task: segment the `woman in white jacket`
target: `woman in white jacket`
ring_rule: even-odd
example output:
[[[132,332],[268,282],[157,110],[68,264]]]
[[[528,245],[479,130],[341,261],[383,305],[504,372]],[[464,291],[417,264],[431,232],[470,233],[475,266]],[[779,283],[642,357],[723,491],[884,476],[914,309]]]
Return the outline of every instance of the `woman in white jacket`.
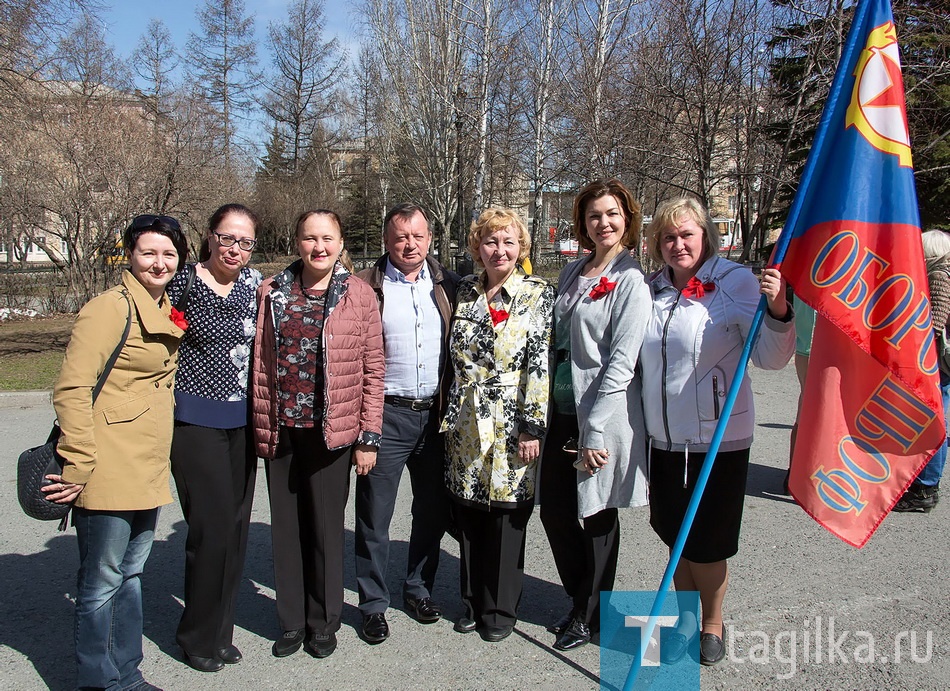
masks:
[[[675,541],[739,360],[761,292],[767,297],[768,311],[760,335],[751,353],[754,365],[764,369],[780,369],[788,363],[794,350],[793,314],[785,298],[784,281],[776,269],[766,269],[759,282],[747,268],[718,257],[719,235],[707,210],[695,199],[681,198],[661,203],[648,230],[651,256],[666,265],[650,277],[654,310],[641,349],[644,412],[650,443],[650,490],[651,526],[670,548]],[[690,640],[700,631],[700,661],[710,666],[724,658],[722,607],[728,580],[727,559],[737,552],[754,420],[751,381],[745,375],[702,500],[673,579],[677,591],[699,591],[702,608],[702,627],[688,612],[681,612],[679,625],[662,648],[664,661],[671,662],[685,655]]]

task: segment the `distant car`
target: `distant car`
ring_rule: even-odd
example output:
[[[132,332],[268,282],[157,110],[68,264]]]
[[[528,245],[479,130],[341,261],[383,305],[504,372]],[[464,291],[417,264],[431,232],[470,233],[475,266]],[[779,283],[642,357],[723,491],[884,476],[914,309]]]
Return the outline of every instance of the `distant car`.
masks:
[[[556,251],[555,251],[557,255],[576,257],[580,249],[578,241],[574,239],[566,239],[557,241]],[[590,254],[589,250],[583,248],[583,254]]]
[[[125,253],[122,241],[121,239],[116,241],[112,248],[101,250],[99,251],[99,255],[107,265],[112,266],[122,265],[125,261]]]

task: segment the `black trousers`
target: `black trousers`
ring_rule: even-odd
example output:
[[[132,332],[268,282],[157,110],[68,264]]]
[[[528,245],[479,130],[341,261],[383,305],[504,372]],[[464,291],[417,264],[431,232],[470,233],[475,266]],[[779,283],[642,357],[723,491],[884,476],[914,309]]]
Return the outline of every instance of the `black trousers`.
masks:
[[[599,592],[613,590],[619,554],[620,538],[619,516],[616,508],[607,508],[579,522],[577,498],[577,471],[572,464],[579,456],[563,452],[563,446],[569,439],[578,435],[577,417],[564,415],[555,415],[545,441],[539,483],[541,505],[540,516],[552,550],[559,576],[568,595],[572,599],[575,615],[596,629],[599,625]]]
[[[514,626],[517,621],[517,609],[522,595],[526,538],[526,527],[533,509],[532,505],[509,509],[492,507],[491,512],[456,503],[454,509],[460,536],[460,593],[467,615],[481,627],[493,627]]]
[[[247,427],[232,429],[215,429],[177,422],[175,428],[171,451],[171,467],[188,530],[185,548],[185,606],[175,638],[183,650],[191,656],[213,657],[216,650],[230,645],[232,641],[237,593],[243,571],[256,476],[257,460]]]
[[[440,555],[440,545],[449,518],[449,500],[444,481],[444,439],[438,431],[439,417],[435,409],[416,411],[386,403],[384,410],[381,445],[378,452],[376,466],[366,475],[356,477],[355,559],[360,608],[364,615],[385,612],[390,604],[390,595],[387,584],[390,541],[389,531],[396,503],[398,489],[404,468],[409,470],[413,496],[411,508],[412,519],[403,596],[419,599],[431,596]]]
[[[344,513],[347,500],[351,467],[351,447],[328,451],[320,428],[281,428],[275,458],[265,463],[270,503],[277,609],[280,626],[285,631],[304,629],[313,634],[329,634],[339,630],[343,604]]]

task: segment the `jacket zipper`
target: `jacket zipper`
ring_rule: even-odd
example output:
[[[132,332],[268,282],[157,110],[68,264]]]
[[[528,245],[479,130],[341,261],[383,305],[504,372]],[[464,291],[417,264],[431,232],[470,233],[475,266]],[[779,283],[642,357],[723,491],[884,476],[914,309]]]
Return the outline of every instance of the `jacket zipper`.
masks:
[[[330,316],[335,309],[336,304],[330,307],[328,299],[324,309],[323,326],[321,334],[322,346],[322,355],[324,376],[323,397],[324,401],[323,418],[322,424],[324,440],[328,439],[329,401],[329,388],[330,384],[329,379],[330,374],[328,370],[328,350],[327,327]],[[333,281],[331,276],[331,282],[327,289],[327,296],[328,298]],[[316,391],[314,394],[316,399]]]
[[[714,411],[714,419],[718,420],[720,416],[720,411],[718,391],[718,377],[714,375],[712,378],[713,397]]]
[[[687,440],[684,449],[684,458],[683,481],[683,487],[685,490],[688,486],[688,450],[689,440]]]
[[[672,443],[667,406],[667,394],[668,364],[667,341],[670,324],[674,313],[682,293],[678,293],[670,310],[670,312],[664,324],[661,342],[661,353],[663,368],[661,398],[662,396],[662,405],[664,429],[667,442],[667,451],[672,450]]]

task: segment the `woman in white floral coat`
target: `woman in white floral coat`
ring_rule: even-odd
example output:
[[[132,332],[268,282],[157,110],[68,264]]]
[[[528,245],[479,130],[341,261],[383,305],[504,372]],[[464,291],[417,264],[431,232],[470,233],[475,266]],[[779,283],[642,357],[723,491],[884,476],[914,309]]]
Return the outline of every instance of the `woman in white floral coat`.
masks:
[[[549,354],[555,291],[544,279],[526,275],[518,266],[530,251],[530,238],[524,224],[512,210],[488,208],[472,226],[467,245],[476,262],[486,269],[480,276],[470,276],[460,282],[449,348],[455,378],[442,428],[446,433],[447,461],[446,483],[455,503],[455,515],[461,535],[460,590],[467,611],[454,628],[463,634],[478,630],[485,641],[499,642],[512,633],[522,589],[526,530],[534,502],[536,473],[542,440],[547,430],[549,383]]]

